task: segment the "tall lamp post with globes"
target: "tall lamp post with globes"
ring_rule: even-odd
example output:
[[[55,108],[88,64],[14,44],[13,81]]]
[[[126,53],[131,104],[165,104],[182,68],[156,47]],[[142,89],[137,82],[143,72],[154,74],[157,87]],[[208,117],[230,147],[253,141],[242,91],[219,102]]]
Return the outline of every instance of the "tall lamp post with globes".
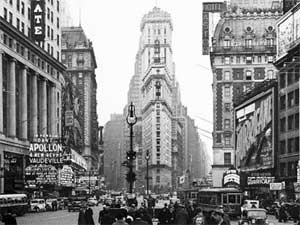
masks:
[[[136,179],[136,175],[133,170],[133,161],[134,161],[136,157],[136,153],[133,149],[133,127],[136,123],[137,122],[137,118],[135,114],[135,107],[133,104],[133,102],[132,101],[128,108],[128,114],[126,120],[127,124],[128,123],[130,130],[130,150],[126,153],[127,157],[127,162],[129,170],[127,174],[126,175],[126,179],[129,184],[129,193],[132,193],[133,189],[133,184]]]

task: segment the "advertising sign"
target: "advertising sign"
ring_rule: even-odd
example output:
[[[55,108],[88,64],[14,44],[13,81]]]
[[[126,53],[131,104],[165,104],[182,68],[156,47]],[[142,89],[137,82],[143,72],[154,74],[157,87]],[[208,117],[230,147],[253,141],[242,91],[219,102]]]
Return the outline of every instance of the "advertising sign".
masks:
[[[27,167],[26,166],[25,172],[26,180],[27,184],[31,183],[40,184],[56,184],[57,182],[57,170],[54,166],[48,165],[31,165]]]
[[[73,126],[74,120],[73,111],[71,110],[67,110],[65,113],[65,126]]]
[[[282,183],[270,183],[270,190],[273,191],[282,190],[283,188],[282,187]]]
[[[263,186],[268,186],[275,181],[275,177],[268,177],[264,176],[260,177],[250,177],[250,175],[247,179],[247,185],[249,186],[254,185],[258,186],[256,185]]]
[[[37,164],[54,165],[58,165],[63,163],[63,145],[58,140],[52,139],[38,139],[38,141],[36,142],[30,143],[29,150],[29,163],[32,164]]]
[[[240,184],[240,176],[237,170],[233,168],[231,169],[230,169],[225,172],[224,171],[223,178],[223,187],[232,187],[239,188]]]
[[[273,168],[274,164],[274,148],[273,115],[274,108],[273,105],[274,88],[270,88],[270,89],[252,98],[236,108],[235,113],[235,130],[236,136],[235,140],[237,156],[237,166],[239,166],[242,171],[249,171],[259,169],[266,169]]]
[[[281,18],[277,24],[278,34],[277,43],[278,41],[277,48],[277,58],[279,58],[287,54],[287,51],[293,47],[300,43],[300,8],[298,7],[294,12],[290,12],[285,15]]]
[[[61,186],[63,186],[70,187],[74,185],[74,173],[71,167],[66,165],[65,164],[59,174],[59,182]]]
[[[45,38],[45,1],[43,0],[31,0],[31,6],[32,16],[31,21],[32,37],[34,41],[43,42]]]
[[[210,29],[210,13],[215,15],[215,13],[219,14],[224,11],[225,11],[226,7],[226,4],[223,2],[205,2],[203,3],[202,18],[202,54],[205,55],[209,55],[210,40],[213,35],[214,29],[214,27],[211,27],[213,29]],[[212,16],[211,19],[215,20],[214,19]]]

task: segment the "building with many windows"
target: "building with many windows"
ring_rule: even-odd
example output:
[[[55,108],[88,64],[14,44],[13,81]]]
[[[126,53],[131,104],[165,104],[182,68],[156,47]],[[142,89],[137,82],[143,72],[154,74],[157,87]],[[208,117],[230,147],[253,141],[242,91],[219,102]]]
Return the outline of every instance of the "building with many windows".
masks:
[[[61,11],[60,0],[43,0],[45,7],[44,11],[45,21],[45,40],[37,44],[49,54],[60,62],[61,46],[61,26],[60,22],[61,18]],[[2,2],[0,10],[0,14],[4,19],[6,21],[16,29],[29,39],[33,40],[32,39],[32,32],[33,30],[31,26],[33,18],[32,15],[31,0],[2,0]]]
[[[255,0],[250,0],[248,5],[244,5],[238,1],[232,1],[228,10],[222,14],[215,30],[211,52],[210,51],[211,64],[213,72],[213,99],[214,103],[213,108],[214,113],[213,122],[213,157],[212,176],[214,186],[221,186],[224,171],[234,165],[235,154],[234,150],[233,119],[233,101],[248,89],[254,87],[256,83],[261,82],[266,79],[271,79],[276,77],[276,69],[272,63],[275,57],[276,51],[276,34],[275,23],[281,14],[281,8],[277,1],[265,1],[261,9],[250,7],[255,5]]]
[[[28,18],[30,15],[30,7],[27,1],[2,1],[4,7],[0,9],[0,164],[1,170],[4,170],[4,177],[0,178],[1,182],[0,189],[1,193],[16,192],[20,192],[24,190],[24,182],[26,161],[26,157],[29,153],[28,149],[30,143],[36,135],[46,135],[61,136],[61,97],[62,87],[64,83],[63,75],[65,68],[57,59],[33,42],[24,30],[30,29]]]
[[[65,76],[67,80],[73,83],[74,87],[72,95],[72,104],[74,108],[73,116],[75,121],[73,126],[76,130],[78,141],[77,147],[79,152],[87,161],[88,170],[98,168],[98,163],[100,154],[98,147],[99,141],[98,128],[97,105],[96,94],[97,96],[97,86],[95,70],[96,70],[97,66],[96,60],[92,43],[86,36],[82,28],[80,27],[67,27],[62,29],[62,61],[66,66],[67,68]]]
[[[278,87],[279,91],[278,96],[279,113],[278,130],[279,134],[278,147],[278,170],[277,174],[281,181],[285,181],[286,187],[286,192],[289,198],[294,198],[294,193],[298,192],[294,186],[294,182],[299,182],[297,178],[297,167],[299,164],[299,87],[300,65],[300,3],[290,10],[277,21],[278,36],[277,45],[277,57],[274,64],[279,71],[278,82]],[[297,193],[297,198],[299,198],[299,193]]]

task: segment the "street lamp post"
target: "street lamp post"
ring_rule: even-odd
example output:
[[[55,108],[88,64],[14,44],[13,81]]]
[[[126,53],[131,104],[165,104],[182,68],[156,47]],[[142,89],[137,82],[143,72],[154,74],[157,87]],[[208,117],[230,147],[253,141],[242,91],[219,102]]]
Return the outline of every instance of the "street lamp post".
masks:
[[[132,102],[131,103],[128,108],[128,114],[126,120],[130,128],[130,149],[127,153],[127,158],[129,171],[126,178],[129,184],[129,193],[132,193],[133,189],[133,184],[135,180],[135,174],[133,171],[133,162],[136,156],[136,152],[133,151],[133,127],[136,123],[137,122],[137,118],[135,114],[135,107]]]

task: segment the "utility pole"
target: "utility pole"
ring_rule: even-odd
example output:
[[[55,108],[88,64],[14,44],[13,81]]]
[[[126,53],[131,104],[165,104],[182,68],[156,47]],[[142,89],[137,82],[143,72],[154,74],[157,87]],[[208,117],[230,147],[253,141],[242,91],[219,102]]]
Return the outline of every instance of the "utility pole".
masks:
[[[136,157],[136,153],[133,149],[133,127],[136,123],[137,122],[137,118],[135,114],[135,107],[132,102],[131,103],[128,108],[128,114],[126,120],[129,126],[130,130],[130,150],[126,153],[127,155],[127,166],[129,169],[129,171],[126,176],[126,179],[129,184],[129,193],[132,193],[133,191],[133,184],[136,179],[136,175],[133,170],[133,161],[134,161]]]

